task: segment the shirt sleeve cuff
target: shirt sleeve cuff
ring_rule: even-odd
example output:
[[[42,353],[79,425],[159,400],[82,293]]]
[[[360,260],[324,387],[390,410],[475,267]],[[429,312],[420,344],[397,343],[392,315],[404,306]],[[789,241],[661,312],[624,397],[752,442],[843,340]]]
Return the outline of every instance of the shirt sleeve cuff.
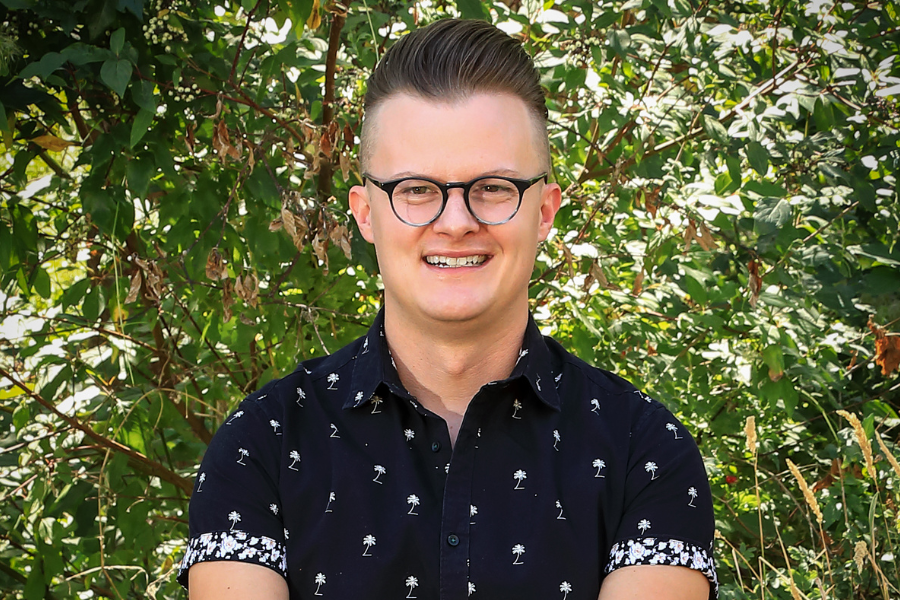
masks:
[[[241,530],[206,533],[190,539],[178,572],[177,580],[186,590],[188,586],[188,570],[192,565],[206,561],[237,561],[257,564],[271,568],[286,578],[287,574],[286,545],[267,536],[253,536]]]
[[[620,567],[642,565],[660,565],[683,566],[703,573],[710,582],[710,600],[718,599],[718,582],[714,561],[710,552],[698,545],[676,539],[663,539],[651,537],[623,540],[614,544],[610,551],[609,560],[604,571],[606,575]]]

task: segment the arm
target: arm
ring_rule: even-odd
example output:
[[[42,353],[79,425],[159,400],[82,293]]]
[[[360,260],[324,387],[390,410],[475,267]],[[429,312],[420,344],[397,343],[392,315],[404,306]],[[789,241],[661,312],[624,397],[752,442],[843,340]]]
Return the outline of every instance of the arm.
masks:
[[[661,565],[642,565],[618,568],[603,579],[598,600],[636,600],[650,598],[657,600],[706,600],[710,593],[710,583],[701,572],[684,567]]]
[[[288,600],[289,596],[287,584],[284,578],[273,570],[263,566],[233,561],[215,561],[195,564],[189,571],[189,600]]]

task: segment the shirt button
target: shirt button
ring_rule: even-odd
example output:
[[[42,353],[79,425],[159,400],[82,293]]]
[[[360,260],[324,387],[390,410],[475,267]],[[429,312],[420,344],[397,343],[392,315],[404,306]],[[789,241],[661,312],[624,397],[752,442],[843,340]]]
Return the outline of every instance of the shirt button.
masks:
[[[431,447],[431,448],[433,452],[436,452],[440,451],[441,447],[441,443],[438,441],[434,441]]]
[[[458,546],[459,542],[460,542],[459,537],[455,534],[450,534],[447,539],[447,541],[450,546],[454,547]]]

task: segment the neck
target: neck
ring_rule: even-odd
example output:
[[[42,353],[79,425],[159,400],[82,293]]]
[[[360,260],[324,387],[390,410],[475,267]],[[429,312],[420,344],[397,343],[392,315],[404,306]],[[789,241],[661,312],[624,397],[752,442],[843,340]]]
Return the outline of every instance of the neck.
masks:
[[[522,303],[521,309],[487,322],[438,322],[418,323],[392,310],[390,304],[385,304],[385,333],[401,381],[406,388],[426,408],[446,418],[458,416],[460,420],[473,396],[487,383],[507,378],[514,368],[523,341],[528,319],[527,303]]]

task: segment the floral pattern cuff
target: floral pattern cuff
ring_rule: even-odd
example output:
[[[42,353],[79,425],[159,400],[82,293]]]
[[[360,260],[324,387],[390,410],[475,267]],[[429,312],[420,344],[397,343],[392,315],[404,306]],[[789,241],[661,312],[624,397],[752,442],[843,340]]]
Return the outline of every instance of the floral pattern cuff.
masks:
[[[710,553],[700,546],[675,539],[662,539],[651,537],[644,538],[623,540],[614,544],[610,551],[609,561],[604,571],[607,575],[614,570],[625,566],[646,565],[663,565],[682,566],[699,571],[705,575],[711,584],[710,599],[718,598],[718,582],[714,562]]]
[[[239,531],[223,531],[203,534],[190,540],[181,563],[177,580],[187,590],[189,568],[196,563],[207,561],[225,560],[246,562],[266,566],[278,572],[286,578],[287,572],[286,547],[283,543],[267,536],[255,536]]]

